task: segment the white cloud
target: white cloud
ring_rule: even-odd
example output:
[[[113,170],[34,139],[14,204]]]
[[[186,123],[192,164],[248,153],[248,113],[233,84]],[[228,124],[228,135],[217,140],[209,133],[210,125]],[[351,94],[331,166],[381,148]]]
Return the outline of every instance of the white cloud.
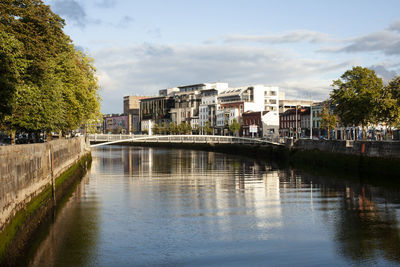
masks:
[[[379,65],[374,65],[369,67],[369,69],[371,69],[375,71],[378,77],[381,77],[385,83],[386,83],[394,78],[398,75],[396,71],[390,69],[390,66],[385,66],[388,64],[377,64]]]
[[[400,20],[391,25],[388,29],[383,29],[383,30],[367,34],[366,35],[348,39],[345,41],[343,45],[336,47],[326,47],[319,50],[319,52],[331,52],[335,53],[342,52],[348,53],[363,52],[378,52],[388,56],[396,56],[400,55]]]
[[[54,0],[54,8],[55,12],[62,16],[67,18],[78,26],[80,27],[84,27],[87,22],[87,16],[83,6],[81,4],[74,0]]]
[[[237,34],[227,35],[217,38],[207,40],[206,43],[212,43],[221,40],[226,43],[243,42],[252,42],[273,44],[292,43],[306,42],[311,43],[321,43],[325,42],[332,41],[332,38],[327,34],[319,32],[307,30],[296,30],[281,34],[250,35],[243,35]]]
[[[397,21],[391,24],[389,28],[389,30],[394,31],[400,32],[400,20],[397,20]]]
[[[334,73],[333,78],[338,78],[336,77],[352,64],[345,62],[339,62],[324,60],[303,58],[287,50],[244,46],[208,45],[154,45],[145,44],[126,47],[107,47],[94,54],[96,65],[101,74],[99,79],[103,92],[104,105],[103,111],[108,113],[115,112],[117,106],[119,111],[122,104],[122,96],[126,94],[153,95],[157,93],[159,89],[193,83],[222,81],[227,82],[232,86],[238,86],[259,83],[269,85],[275,85],[298,91],[300,95],[313,90],[313,97],[324,98],[328,96],[331,82],[318,77]]]

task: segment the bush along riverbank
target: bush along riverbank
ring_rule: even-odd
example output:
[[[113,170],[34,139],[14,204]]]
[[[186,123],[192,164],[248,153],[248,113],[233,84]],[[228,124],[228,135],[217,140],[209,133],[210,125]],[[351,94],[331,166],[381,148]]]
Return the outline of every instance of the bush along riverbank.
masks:
[[[66,198],[91,166],[91,153],[89,152],[81,157],[65,171],[55,178],[54,186],[50,184],[46,186],[42,192],[33,197],[28,203],[13,216],[0,234],[0,265],[5,266],[26,265],[22,264],[24,256],[23,254],[30,246],[36,231],[42,223],[51,220],[58,206],[63,203]]]

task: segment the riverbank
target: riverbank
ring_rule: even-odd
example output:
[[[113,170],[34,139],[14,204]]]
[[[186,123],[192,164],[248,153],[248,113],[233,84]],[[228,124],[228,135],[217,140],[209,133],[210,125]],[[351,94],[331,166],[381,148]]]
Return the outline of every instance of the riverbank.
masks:
[[[400,184],[400,151],[400,142],[395,142],[391,143],[387,142],[383,142],[377,143],[360,141],[349,144],[344,141],[323,141],[303,140],[291,147],[279,146],[250,145],[238,144],[219,144],[213,143],[209,144],[181,143],[167,144],[169,143],[142,143],[136,145],[145,146],[193,149],[218,152],[250,157],[257,160],[266,160],[273,161],[282,166],[291,166],[295,168],[310,171],[317,169],[324,172],[333,174],[336,176],[340,175],[358,177],[368,182],[389,185]]]
[[[43,144],[35,144],[1,147],[0,152],[1,159],[0,170],[2,181],[0,188],[1,195],[0,208],[2,212],[0,218],[0,265],[15,265],[22,253],[30,244],[31,238],[41,223],[51,217],[57,206],[63,198],[70,190],[84,175],[91,165],[91,154],[86,145],[83,138],[75,138],[73,139],[56,140]]]

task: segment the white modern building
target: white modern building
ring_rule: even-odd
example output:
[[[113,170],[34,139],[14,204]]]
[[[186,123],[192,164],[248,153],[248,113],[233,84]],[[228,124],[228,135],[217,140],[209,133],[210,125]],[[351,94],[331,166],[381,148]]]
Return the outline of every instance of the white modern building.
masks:
[[[253,85],[249,86],[235,88],[231,88],[221,93],[218,98],[220,103],[219,109],[238,109],[238,122],[243,125],[242,119],[242,114],[245,112],[251,111],[255,112],[260,111],[265,111],[269,113],[266,118],[266,129],[271,128],[275,129],[279,128],[279,96],[280,96],[278,87],[269,87],[262,85]]]

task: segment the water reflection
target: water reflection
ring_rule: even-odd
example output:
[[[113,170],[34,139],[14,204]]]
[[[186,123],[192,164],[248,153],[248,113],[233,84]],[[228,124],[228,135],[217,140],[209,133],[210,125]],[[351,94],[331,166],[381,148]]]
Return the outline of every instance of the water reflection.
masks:
[[[364,186],[360,188],[346,187],[346,195],[341,203],[341,214],[337,221],[337,240],[340,245],[340,252],[345,256],[353,260],[359,261],[365,259],[375,258],[382,256],[389,260],[400,262],[400,234],[395,206],[389,203],[379,195],[374,197],[374,192],[369,188]]]
[[[48,232],[46,237],[41,243],[34,256],[28,265],[35,266],[80,266],[93,265],[97,262],[94,254],[98,240],[99,226],[99,208],[97,198],[87,187],[90,187],[88,174],[77,187],[75,191],[67,203],[63,204],[59,202],[59,205],[63,205],[62,209],[58,211],[56,218],[56,222],[52,224],[46,229]]]
[[[399,193],[331,178],[311,176],[291,169],[276,170],[271,164],[217,153],[174,149],[109,146],[93,151],[94,161],[90,176],[82,184],[68,204],[42,247],[38,250],[33,265],[52,264],[100,265],[104,266],[115,265],[272,265],[359,265],[372,264],[389,265],[399,262],[400,249],[399,218]],[[51,257],[44,256],[53,248]],[[70,238],[75,234],[82,238]]]

